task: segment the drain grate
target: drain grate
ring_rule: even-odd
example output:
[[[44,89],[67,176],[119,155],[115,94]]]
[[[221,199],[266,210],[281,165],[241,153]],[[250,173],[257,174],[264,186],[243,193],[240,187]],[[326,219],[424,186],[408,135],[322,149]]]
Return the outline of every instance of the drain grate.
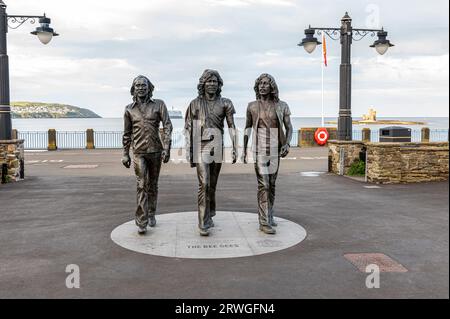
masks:
[[[378,266],[381,272],[406,272],[408,271],[404,266],[392,259],[388,256],[384,254],[378,253],[362,253],[358,254],[346,254],[343,256],[362,272],[366,272],[366,267],[371,264],[374,264]]]

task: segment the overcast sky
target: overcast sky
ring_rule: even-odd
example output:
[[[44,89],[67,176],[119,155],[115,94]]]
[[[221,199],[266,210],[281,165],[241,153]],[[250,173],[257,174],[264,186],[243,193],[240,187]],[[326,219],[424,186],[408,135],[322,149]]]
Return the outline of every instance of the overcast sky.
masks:
[[[344,0],[331,1],[317,0],[110,0],[5,0],[8,14],[32,15],[46,13],[52,20],[52,27],[61,35],[45,46],[28,33],[36,26],[28,23],[8,34],[12,101],[34,101],[63,103],[91,109],[104,117],[121,117],[126,104],[130,103],[129,88],[134,77],[140,74],[147,75],[156,86],[154,97],[164,99],[168,106],[184,111],[191,99],[195,98],[198,79],[205,68],[217,69],[224,79],[223,96],[230,98],[235,105],[238,116],[244,116],[247,103],[254,99],[253,85],[256,78],[262,73],[270,73],[276,78],[280,91],[280,98],[289,104],[294,116],[320,116],[321,102],[321,57],[320,49],[309,55],[297,45],[304,36],[304,29],[310,24],[317,27],[339,27],[341,17],[348,11],[356,28],[383,27],[389,32],[388,38],[396,45],[381,57],[369,46],[376,39],[369,36],[353,44],[353,116],[366,114],[369,107],[374,107],[380,116],[449,116],[449,92],[449,4],[447,0],[384,0],[378,1]],[[325,115],[338,116],[340,42],[328,39],[329,66],[325,71]]]

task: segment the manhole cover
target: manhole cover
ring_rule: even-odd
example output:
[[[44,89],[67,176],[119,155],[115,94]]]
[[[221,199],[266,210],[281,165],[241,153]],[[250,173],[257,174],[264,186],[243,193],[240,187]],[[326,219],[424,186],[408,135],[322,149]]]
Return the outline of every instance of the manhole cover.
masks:
[[[148,232],[144,235],[139,235],[134,221],[127,222],[117,227],[111,234],[111,239],[118,245],[130,250],[146,254],[169,257],[207,259],[243,257],[265,254],[285,249],[293,246],[304,240],[306,236],[306,230],[301,226],[288,220],[275,217],[278,224],[276,235],[269,235],[259,231],[258,215],[250,213],[218,211],[214,219],[215,227],[211,229],[211,234],[207,237],[200,237],[197,227],[198,221],[198,212],[186,212],[157,215],[157,225],[153,228],[148,227]]]
[[[344,257],[348,260],[362,272],[366,272],[366,269],[368,265],[374,264],[378,266],[381,272],[406,272],[408,271],[404,266],[390,258],[390,257],[384,254],[378,253],[363,253],[359,254],[345,254]]]

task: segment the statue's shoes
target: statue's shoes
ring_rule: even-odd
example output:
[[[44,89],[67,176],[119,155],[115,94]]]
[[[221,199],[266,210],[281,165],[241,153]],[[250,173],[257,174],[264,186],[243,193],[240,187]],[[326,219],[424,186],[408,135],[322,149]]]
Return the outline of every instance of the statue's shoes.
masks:
[[[270,223],[272,227],[277,227],[278,225],[273,218]]]
[[[266,226],[260,225],[259,230],[262,231],[267,234],[272,234],[270,235],[276,234],[276,230],[269,226]]]
[[[205,225],[206,228],[211,228],[215,226],[213,220],[211,219],[213,218],[209,219],[207,223]]]
[[[209,236],[209,231],[206,229],[199,229],[199,232],[201,236]]]
[[[150,216],[149,219],[149,226],[151,227],[155,227],[156,223],[156,219],[155,216]]]
[[[138,234],[142,235],[146,233],[147,232],[147,228],[145,227],[138,227]]]

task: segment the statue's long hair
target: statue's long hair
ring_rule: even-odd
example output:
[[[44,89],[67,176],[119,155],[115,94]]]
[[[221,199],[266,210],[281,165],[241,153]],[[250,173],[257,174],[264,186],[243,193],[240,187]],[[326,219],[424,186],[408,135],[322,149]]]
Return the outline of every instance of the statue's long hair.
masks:
[[[202,98],[206,97],[205,96],[205,84],[212,76],[216,76],[219,82],[218,89],[216,93],[218,97],[220,97],[222,89],[223,83],[223,81],[218,71],[209,69],[208,69],[203,72],[203,73],[199,80],[199,82],[197,86],[198,92],[198,96]]]
[[[269,79],[269,82],[271,86],[271,91],[270,96],[271,94],[271,99],[275,102],[279,102],[279,92],[278,87],[274,78],[274,77],[269,74],[265,73],[263,74],[262,74],[256,79],[255,83],[254,90],[256,94],[256,99],[260,101],[261,97],[259,91],[259,85],[261,81],[265,78]]]
[[[137,99],[136,95],[135,94],[135,85],[138,80],[144,80],[147,84],[149,88],[149,92],[145,99],[146,104],[148,102],[149,102],[153,95],[153,92],[155,87],[147,77],[142,75],[139,75],[133,80],[130,92],[133,97],[133,101],[136,101]]]

